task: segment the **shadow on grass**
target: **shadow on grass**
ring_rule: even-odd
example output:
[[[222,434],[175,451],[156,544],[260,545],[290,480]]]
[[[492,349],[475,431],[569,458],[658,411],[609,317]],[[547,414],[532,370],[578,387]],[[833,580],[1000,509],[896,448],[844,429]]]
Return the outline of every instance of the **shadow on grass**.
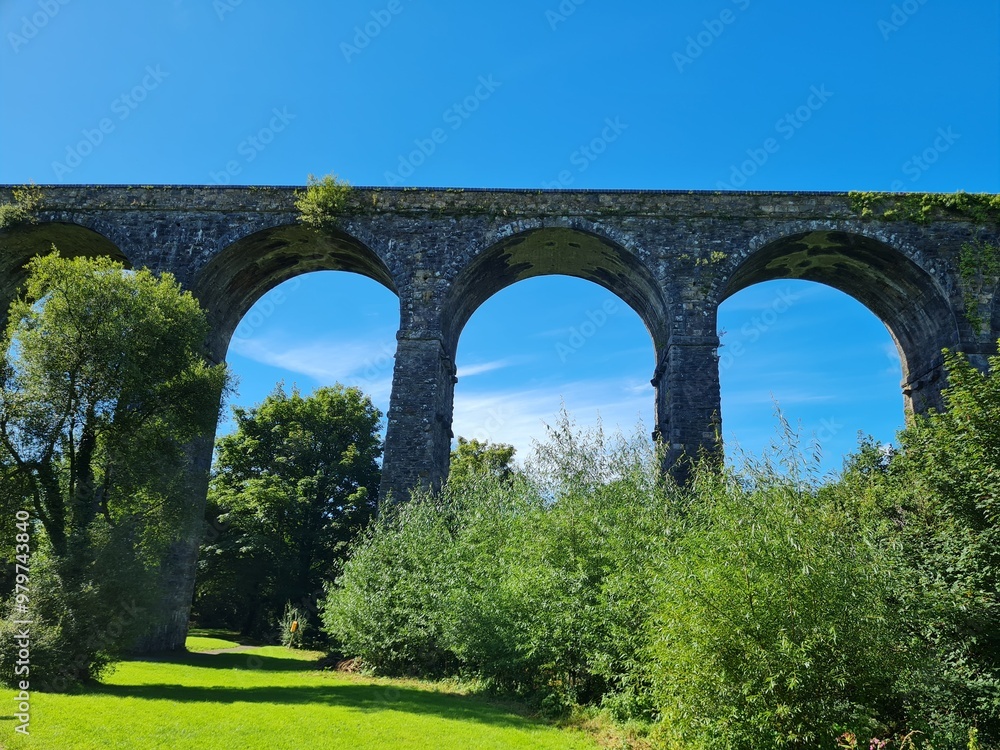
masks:
[[[243,635],[237,631],[214,628],[197,628],[191,627],[188,632],[188,637],[205,637],[233,641],[241,645],[261,646],[270,645],[274,645],[263,640],[249,636]]]
[[[410,688],[400,688],[382,685],[345,685],[286,687],[199,687],[170,684],[149,684],[145,685],[103,685],[93,690],[94,693],[118,697],[176,702],[233,703],[237,702],[282,705],[328,705],[368,712],[396,711],[421,715],[433,715],[447,719],[515,728],[525,728],[539,723],[529,718],[513,713],[511,709],[492,705],[474,697],[437,693]]]
[[[308,671],[316,668],[320,660],[289,658],[261,655],[251,651],[214,654],[195,652],[167,652],[159,655],[143,656],[134,660],[138,662],[148,662],[230,670],[239,669],[266,671]]]
[[[213,628],[199,628],[191,627],[188,632],[188,637],[208,637],[239,642],[242,637],[238,631]]]

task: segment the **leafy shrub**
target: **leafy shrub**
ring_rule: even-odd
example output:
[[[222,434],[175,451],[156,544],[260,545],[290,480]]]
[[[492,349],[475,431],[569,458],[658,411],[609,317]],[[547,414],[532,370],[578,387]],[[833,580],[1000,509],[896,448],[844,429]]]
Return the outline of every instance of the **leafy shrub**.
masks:
[[[644,691],[629,674],[641,658],[651,579],[649,568],[669,520],[653,448],[639,440],[606,445],[603,436],[582,434],[565,418],[527,472],[509,474],[484,467],[463,472],[436,497],[421,497],[382,516],[353,551],[338,582],[324,603],[324,623],[348,654],[360,656],[370,668],[386,673],[461,671],[484,679],[498,688],[529,697],[551,712],[620,692],[619,709],[625,715],[649,709],[639,696]]]
[[[970,726],[977,726],[981,743],[990,748],[1000,742],[1000,576],[1000,357],[990,357],[990,371],[982,374],[959,355],[946,352],[949,386],[945,392],[946,410],[915,419],[901,435],[901,450],[880,475],[872,476],[871,483],[891,503],[908,582],[905,602],[917,633],[933,653],[934,674],[916,672],[910,679],[915,726],[934,738],[935,747],[964,747]]]
[[[674,556],[664,561],[657,614],[650,624],[654,634],[651,661],[664,738],[690,747],[735,748],[819,747],[846,726],[870,735],[903,711],[893,681],[913,657],[896,606],[892,555],[855,515],[812,487],[794,447],[781,469],[767,461],[738,476],[730,472],[699,474],[694,487],[688,526]]]
[[[453,659],[442,640],[442,607],[450,548],[450,537],[444,518],[433,498],[416,496],[409,502],[385,511],[354,544],[342,576],[321,605],[321,615],[325,629],[340,645],[346,655],[361,658],[366,667],[383,674],[393,675],[410,674],[436,676],[446,673]]]
[[[125,529],[112,529],[96,524],[89,531],[93,556],[63,560],[53,554],[42,533],[35,539],[30,566],[30,600],[27,619],[31,619],[30,634],[30,683],[34,689],[64,691],[84,682],[96,680],[124,656],[148,628],[157,591],[155,572],[135,552],[133,535]],[[16,612],[10,600],[0,626],[4,648],[0,650],[0,681],[12,685],[24,677],[17,672],[17,650],[8,647],[10,637],[21,629],[14,621],[25,619],[25,614]]]
[[[19,224],[30,222],[34,220],[34,213],[41,204],[42,196],[40,188],[34,185],[12,189],[14,201],[10,203],[0,203],[0,230]]]
[[[295,203],[303,223],[318,229],[330,228],[337,225],[338,217],[343,211],[351,191],[350,184],[337,178],[333,173],[320,178],[309,174],[306,191],[298,196]]]

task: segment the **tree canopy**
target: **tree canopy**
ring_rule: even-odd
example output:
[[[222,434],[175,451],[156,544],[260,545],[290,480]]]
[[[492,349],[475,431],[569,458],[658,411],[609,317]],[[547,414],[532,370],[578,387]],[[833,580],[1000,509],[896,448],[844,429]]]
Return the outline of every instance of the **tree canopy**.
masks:
[[[42,526],[34,545],[40,572],[48,563],[54,588],[49,611],[36,613],[85,653],[73,678],[92,676],[94,632],[115,615],[110,597],[156,589],[142,583],[141,570],[152,570],[184,507],[185,446],[214,426],[226,380],[225,365],[210,365],[203,352],[209,326],[197,301],[168,274],[158,276],[147,270],[132,271],[107,258],[63,258],[56,253],[31,260],[24,295],[12,305],[0,348],[0,470],[4,477],[0,500],[9,511],[26,510]]]
[[[196,610],[201,618],[241,628],[245,632],[263,633],[274,626],[287,602],[310,607],[345,554],[348,542],[366,525],[376,508],[382,445],[379,433],[381,414],[360,390],[335,384],[303,397],[295,388],[289,395],[281,385],[260,404],[250,409],[234,407],[235,432],[218,440],[217,457],[209,494],[209,511],[225,531],[204,546]]]
[[[467,439],[460,436],[457,441],[457,446],[451,453],[450,462],[449,481],[454,482],[466,481],[475,475],[486,475],[496,478],[507,479],[515,472],[512,463],[516,451],[512,445],[500,443],[493,444],[475,439]]]

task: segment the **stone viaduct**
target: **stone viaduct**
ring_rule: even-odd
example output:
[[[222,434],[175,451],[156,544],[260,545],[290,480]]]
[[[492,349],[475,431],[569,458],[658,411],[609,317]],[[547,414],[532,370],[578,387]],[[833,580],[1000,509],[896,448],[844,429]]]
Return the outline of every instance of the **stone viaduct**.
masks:
[[[762,193],[397,189],[353,189],[335,230],[319,231],[299,223],[293,187],[193,187],[47,186],[34,222],[0,230],[0,316],[23,282],[25,261],[56,246],[64,255],[106,255],[129,265],[173,273],[205,305],[211,320],[210,356],[220,362],[243,315],[268,290],[299,274],[320,270],[345,270],[368,276],[399,295],[400,323],[386,438],[381,496],[403,498],[414,485],[440,483],[447,472],[456,377],[455,352],[464,325],[482,303],[503,288],[525,278],[550,274],[570,275],[598,283],[630,305],[645,323],[655,349],[655,432],[668,447],[668,463],[702,449],[716,450],[720,425],[717,308],[728,297],[755,283],[795,277],[825,283],[855,297],[884,322],[896,343],[902,362],[902,388],[907,406],[919,411],[941,403],[941,348],[960,349],[982,368],[1000,332],[1000,306],[994,306],[995,278],[970,290],[958,271],[962,244],[979,240],[998,245],[998,224],[975,222],[959,211],[937,211],[927,222],[859,210],[857,200],[844,193]],[[161,628],[148,642],[148,648],[179,648],[186,632],[213,435],[192,448],[190,521],[165,564],[170,592]],[[973,326],[965,304],[975,298],[985,325]],[[12,201],[12,188],[0,186],[0,202]]]

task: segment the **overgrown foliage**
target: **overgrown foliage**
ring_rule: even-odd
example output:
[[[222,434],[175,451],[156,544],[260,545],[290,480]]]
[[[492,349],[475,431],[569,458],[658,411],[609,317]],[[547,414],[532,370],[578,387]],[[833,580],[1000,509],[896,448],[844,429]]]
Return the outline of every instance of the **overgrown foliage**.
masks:
[[[965,308],[965,315],[976,334],[980,334],[985,329],[987,322],[983,317],[980,310],[980,296],[985,292],[990,293],[1000,280],[1000,249],[986,242],[978,241],[963,244],[960,251],[959,268],[959,275],[963,289],[963,301]]]
[[[209,326],[196,300],[168,275],[158,277],[146,270],[132,272],[105,258],[64,259],[54,254],[31,260],[24,297],[13,304],[0,350],[0,472],[5,477],[0,495],[4,516],[29,515],[32,574],[31,606],[33,643],[52,645],[32,653],[32,685],[61,687],[94,677],[143,631],[143,614],[159,593],[156,571],[162,555],[180,531],[186,497],[185,447],[214,424],[226,378],[224,366],[210,366],[201,351]],[[5,535],[3,552],[12,561],[18,550]],[[3,677],[10,680],[10,651],[4,648]]]
[[[309,174],[306,191],[298,194],[295,203],[301,222],[317,229],[327,229],[337,226],[340,217],[343,213],[352,189],[349,183],[339,179],[335,174],[328,174],[321,179]]]
[[[34,218],[34,214],[40,206],[42,201],[42,190],[33,184],[13,189],[13,202],[7,203],[0,203],[0,230],[20,224],[32,222]]]
[[[512,462],[516,451],[513,446],[506,444],[493,444],[475,439],[467,439],[460,436],[457,440],[457,447],[451,453],[449,476],[449,481],[453,483],[466,481],[485,475],[506,479],[511,478],[515,470]]]
[[[658,607],[650,623],[654,634],[650,651],[655,701],[662,713],[661,737],[678,747],[828,747],[836,727],[850,727],[863,736],[877,735],[904,719],[903,701],[894,688],[895,679],[917,661],[897,605],[893,554],[863,517],[853,498],[838,492],[818,492],[795,445],[795,435],[786,431],[787,452],[781,464],[766,460],[739,473],[700,473],[697,479],[684,533],[673,555],[661,563]]]
[[[959,354],[945,352],[950,387],[945,391],[945,411],[920,418],[901,435],[901,450],[874,484],[893,504],[893,512],[901,524],[900,541],[913,582],[906,598],[921,636],[940,658],[940,680],[922,680],[916,685],[929,730],[949,737],[957,745],[967,734],[969,723],[977,723],[983,747],[1000,746],[1000,588],[1000,356],[991,357],[989,373],[979,372]]]
[[[637,615],[650,597],[648,544],[668,539],[662,492],[650,447],[640,440],[623,441],[614,452],[607,449],[603,436],[580,435],[567,420],[560,426],[548,452],[542,450],[526,472],[504,476],[488,469],[449,482],[440,496],[422,496],[384,513],[355,547],[339,581],[324,603],[324,623],[348,654],[361,656],[369,667],[384,673],[472,673],[503,689],[530,697],[552,711],[573,703],[600,700],[603,695],[632,689],[619,678],[638,660],[642,633]],[[578,460],[588,457],[582,472]]]
[[[223,530],[202,547],[194,614],[202,625],[236,628],[248,635],[271,637],[288,601],[301,611],[301,627],[312,632],[316,600],[346,552],[347,544],[366,526],[375,509],[380,475],[378,462],[382,449],[379,433],[381,414],[358,389],[335,385],[304,396],[295,389],[289,394],[280,386],[260,404],[250,409],[234,408],[236,431],[219,439],[216,460],[209,492],[209,513],[214,528]]]
[[[837,481],[824,481],[787,427],[772,454],[735,470],[703,464],[685,488],[659,478],[659,456],[641,439],[613,443],[562,422],[523,470],[502,478],[485,466],[382,516],[360,540],[323,605],[324,626],[347,655],[360,657],[369,670],[391,674],[466,675],[528,698],[550,712],[581,704],[601,705],[616,719],[646,721],[651,743],[666,748],[902,747],[949,750],[1000,744],[1000,537],[1000,356],[985,375],[954,354],[945,354],[950,379],[945,411],[917,419],[901,436],[899,450],[864,441]]]
[[[853,191],[849,193],[852,209],[863,218],[875,218],[887,220],[908,220],[923,224],[928,223],[940,216],[955,216],[968,219],[979,224],[1000,222],[1000,195],[984,193],[906,193]]]

